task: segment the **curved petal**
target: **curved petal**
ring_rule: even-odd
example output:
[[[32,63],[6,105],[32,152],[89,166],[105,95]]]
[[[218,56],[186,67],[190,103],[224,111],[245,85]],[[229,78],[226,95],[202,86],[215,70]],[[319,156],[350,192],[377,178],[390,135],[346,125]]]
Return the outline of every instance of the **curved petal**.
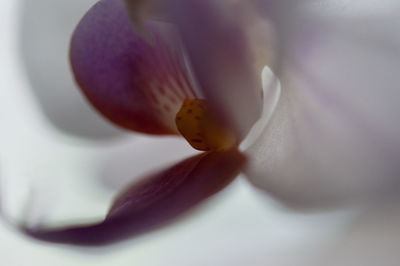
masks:
[[[145,40],[134,30],[123,0],[104,0],[98,2],[84,17],[76,28],[71,41],[70,58],[75,77],[82,90],[90,102],[107,118],[118,125],[125,128],[146,133],[161,134],[176,134],[177,130],[174,121],[175,116],[185,98],[194,97],[195,93],[191,86],[177,36],[169,24],[158,22],[149,22],[144,25],[150,36],[149,40]]]
[[[90,225],[78,225],[60,229],[33,229],[23,228],[24,233],[36,239],[52,242],[82,245],[103,245],[126,239],[166,224],[177,218],[204,200],[218,192],[230,183],[238,174],[246,162],[245,157],[236,150],[222,152],[204,153],[185,160],[170,168],[153,175],[140,183],[134,185],[118,196],[104,221]]]
[[[400,59],[400,38],[398,32],[400,17],[396,11],[400,7],[394,1],[392,6],[369,9],[357,1],[341,1],[339,6],[330,1],[325,5],[312,5],[304,1],[289,14],[280,14],[287,19],[281,28],[282,44],[281,71],[278,75],[282,83],[282,94],[278,107],[270,124],[263,136],[249,152],[254,160],[247,171],[252,182],[291,204],[316,205],[327,203],[369,199],[397,190],[400,173],[400,125],[399,121],[400,79],[399,65]]]
[[[215,109],[216,114],[220,120],[236,131],[241,138],[245,136],[255,121],[259,118],[262,106],[261,77],[262,68],[259,63],[257,68],[255,62],[259,55],[254,52],[254,39],[249,38],[249,32],[257,32],[251,36],[270,36],[269,28],[263,27],[264,31],[259,31],[258,17],[251,11],[252,1],[220,1],[170,0],[164,8],[169,11],[169,19],[176,24],[188,54],[193,72],[200,89]],[[265,61],[262,65],[272,63]]]

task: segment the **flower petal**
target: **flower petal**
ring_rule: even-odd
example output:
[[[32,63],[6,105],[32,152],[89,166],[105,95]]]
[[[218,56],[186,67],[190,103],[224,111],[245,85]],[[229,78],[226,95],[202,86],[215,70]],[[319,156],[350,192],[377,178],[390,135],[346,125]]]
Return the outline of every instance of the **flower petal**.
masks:
[[[400,40],[398,32],[400,21],[396,6],[369,10],[357,8],[358,2],[341,1],[342,6],[335,6],[331,0],[325,5],[312,5],[305,2],[294,9],[295,13],[281,15],[287,19],[281,29],[282,43],[281,65],[283,69],[278,74],[282,83],[282,94],[276,111],[269,126],[260,140],[250,150],[253,160],[247,172],[252,182],[290,204],[307,206],[327,203],[369,199],[369,197],[379,197],[397,188],[399,180],[400,141],[399,104],[400,95],[399,84]]]
[[[138,184],[134,185],[118,196],[104,221],[96,224],[71,226],[67,228],[57,229],[33,229],[23,228],[22,230],[31,237],[44,241],[82,245],[103,245],[126,239],[164,225],[180,216],[201,202],[219,191],[229,184],[238,174],[246,162],[245,157],[236,150],[222,152],[204,153],[190,158],[154,175]]]
[[[241,138],[245,136],[253,124],[260,116],[262,104],[261,79],[262,68],[254,69],[255,55],[252,50],[254,41],[249,39],[247,34],[252,23],[248,23],[253,17],[245,15],[241,7],[248,7],[252,2],[230,1],[218,1],[172,0],[165,8],[169,10],[169,19],[175,23],[180,33],[189,57],[195,78],[206,99],[210,101],[221,121],[234,129]],[[261,35],[268,34],[268,30],[257,32]]]
[[[73,71],[76,79],[82,90],[88,99],[103,115],[116,124],[125,128],[146,133],[161,134],[177,134],[174,119],[184,98],[194,97],[195,93],[192,88],[189,79],[178,38],[170,25],[159,22],[149,22],[144,25],[151,39],[145,40],[134,30],[123,0],[104,0],[97,3],[83,18],[75,31],[71,42],[70,57]]]

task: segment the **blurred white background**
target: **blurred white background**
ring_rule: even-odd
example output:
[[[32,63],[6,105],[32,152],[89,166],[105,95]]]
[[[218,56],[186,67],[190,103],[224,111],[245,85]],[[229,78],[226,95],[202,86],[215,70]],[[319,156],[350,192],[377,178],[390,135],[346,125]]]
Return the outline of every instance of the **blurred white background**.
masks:
[[[0,44],[0,148],[0,167],[1,203],[7,215],[16,220],[28,220],[30,224],[54,224],[77,219],[94,219],[104,216],[114,195],[126,184],[147,171],[153,171],[185,157],[193,152],[184,141],[173,138],[151,138],[140,135],[123,133],[109,125],[87,107],[73,84],[67,61],[68,38],[79,19],[94,1],[28,0],[24,1],[4,0],[0,2],[0,33],[2,37]],[[378,216],[373,208],[364,213],[362,209],[330,210],[315,212],[285,209],[272,199],[257,191],[243,178],[239,178],[233,185],[195,211],[192,215],[170,226],[143,236],[108,247],[100,248],[85,248],[48,244],[34,241],[15,231],[10,225],[0,220],[0,264],[7,266],[81,265],[202,266],[246,265],[251,266],[278,265],[377,265],[370,264],[369,255],[379,260],[383,255],[388,263],[379,265],[396,265],[398,251],[385,248],[397,242],[396,223],[398,217],[390,207],[378,209],[382,212]],[[378,247],[370,246],[376,239],[380,239]],[[374,254],[379,248],[384,249],[384,253]],[[361,255],[366,251],[373,251],[367,256]],[[384,232],[375,229],[382,229],[382,223],[386,228]],[[384,222],[389,218],[391,223]]]

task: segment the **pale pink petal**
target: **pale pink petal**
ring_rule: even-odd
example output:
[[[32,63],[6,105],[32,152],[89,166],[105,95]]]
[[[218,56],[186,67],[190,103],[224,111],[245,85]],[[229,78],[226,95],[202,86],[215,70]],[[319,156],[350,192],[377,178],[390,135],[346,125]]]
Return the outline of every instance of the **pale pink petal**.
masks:
[[[276,70],[282,84],[282,94],[271,122],[261,138],[249,151],[252,156],[252,162],[247,172],[252,182],[290,204],[307,206],[352,200],[367,200],[398,190],[400,171],[400,89],[400,37],[398,29],[400,28],[399,4],[382,6],[377,1],[374,8],[372,1],[328,1],[321,3],[302,1],[302,4],[280,14],[281,18],[277,24],[281,39],[281,68]]]

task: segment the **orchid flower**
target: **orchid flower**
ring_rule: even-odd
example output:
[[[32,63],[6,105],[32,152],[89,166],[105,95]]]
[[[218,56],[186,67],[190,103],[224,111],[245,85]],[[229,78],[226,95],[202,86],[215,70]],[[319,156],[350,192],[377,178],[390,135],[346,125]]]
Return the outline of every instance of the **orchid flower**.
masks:
[[[47,241],[86,245],[107,244],[145,232],[170,222],[225,187],[242,171],[253,184],[291,205],[319,205],[347,200],[364,200],[392,190],[399,174],[398,161],[400,157],[399,125],[397,116],[399,93],[396,87],[398,79],[395,66],[400,53],[394,25],[398,25],[399,20],[381,21],[379,16],[366,20],[364,16],[344,13],[338,22],[335,4],[321,6],[318,1],[220,1],[197,0],[146,1],[100,0],[82,19],[72,37],[70,55],[72,68],[77,82],[88,100],[105,118],[126,129],[148,134],[183,136],[193,148],[204,152],[149,177],[129,188],[118,196],[104,220],[92,225],[80,225],[57,229],[39,229],[21,228],[24,232],[35,238]],[[393,42],[378,37],[393,29]],[[384,42],[385,50],[381,50],[380,42]],[[363,32],[361,25],[370,25]]]

